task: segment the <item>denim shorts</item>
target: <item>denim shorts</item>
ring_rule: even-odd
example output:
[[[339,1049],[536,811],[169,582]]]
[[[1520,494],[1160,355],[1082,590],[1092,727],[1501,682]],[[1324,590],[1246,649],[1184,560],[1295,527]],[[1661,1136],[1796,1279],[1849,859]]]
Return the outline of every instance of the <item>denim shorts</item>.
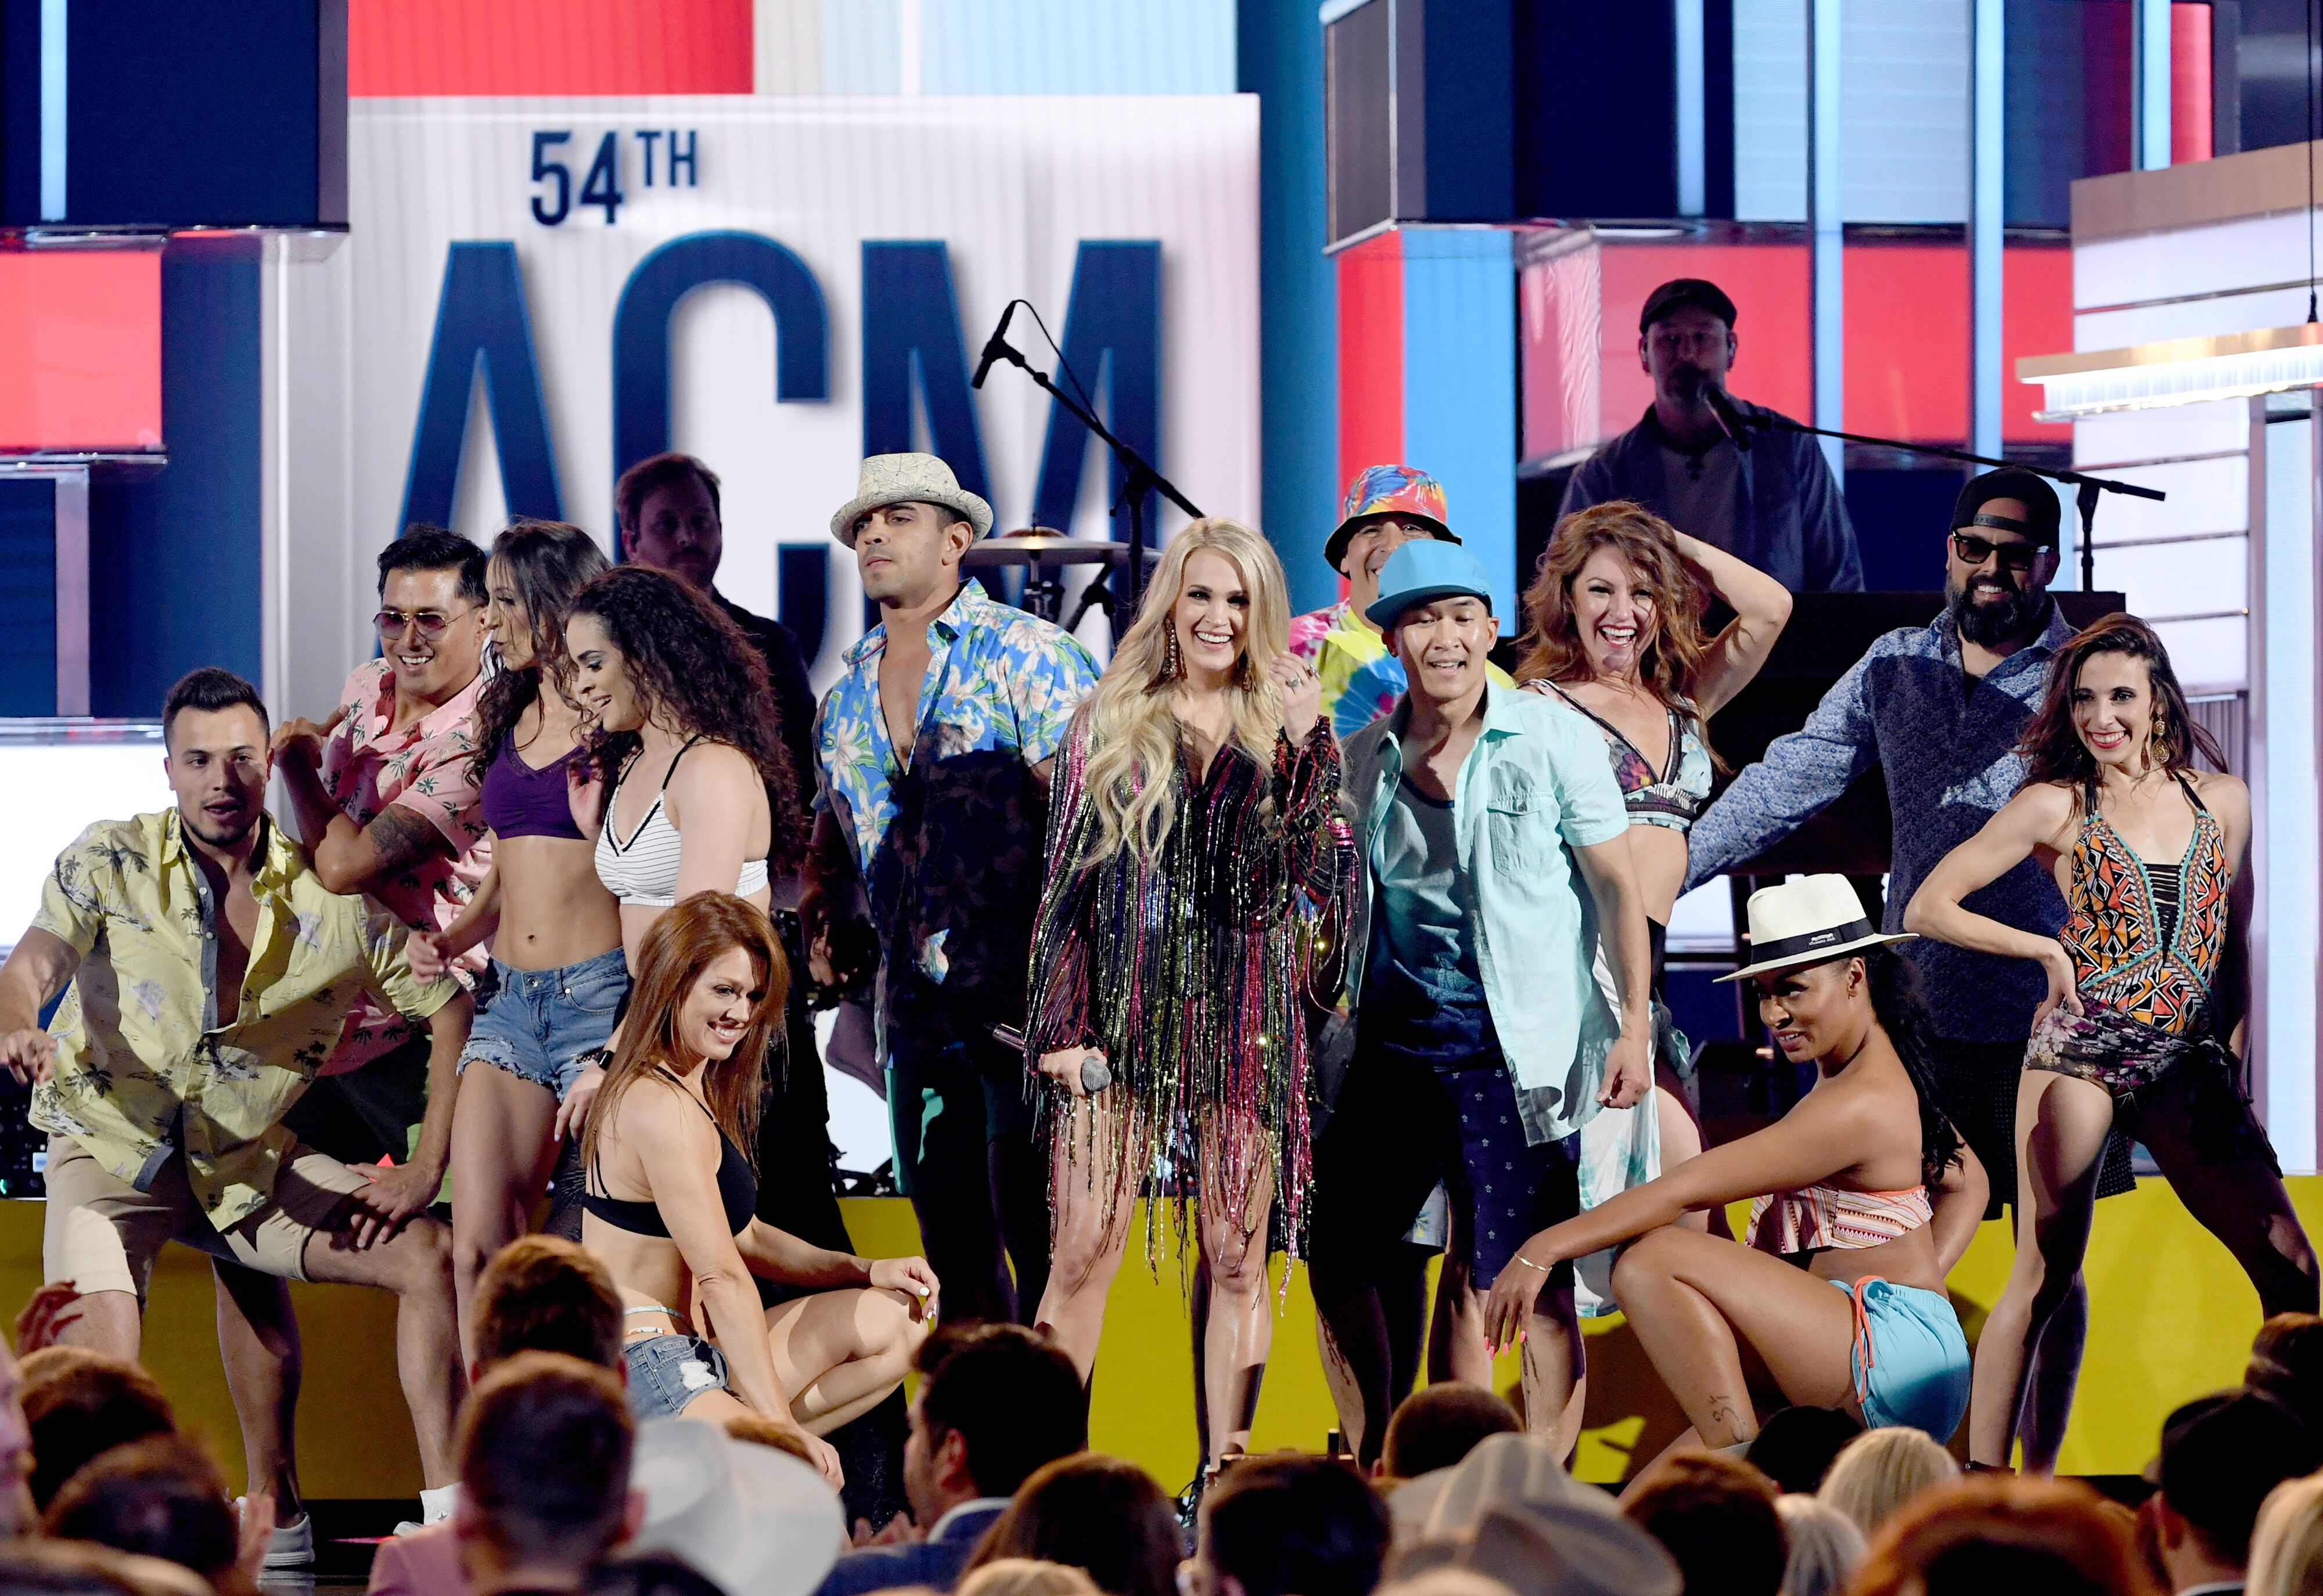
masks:
[[[613,1032],[630,983],[623,949],[617,947],[592,959],[561,968],[539,971],[519,970],[494,959],[489,996],[481,1001],[462,1057],[462,1067],[478,1059],[553,1091],[561,1101],[583,1070],[579,1056],[606,1045]]]
[[[728,1364],[721,1352],[711,1343],[691,1335],[668,1334],[629,1339],[623,1349],[628,1380],[627,1398],[633,1418],[638,1422],[678,1417],[692,1400],[708,1390],[729,1389]]]

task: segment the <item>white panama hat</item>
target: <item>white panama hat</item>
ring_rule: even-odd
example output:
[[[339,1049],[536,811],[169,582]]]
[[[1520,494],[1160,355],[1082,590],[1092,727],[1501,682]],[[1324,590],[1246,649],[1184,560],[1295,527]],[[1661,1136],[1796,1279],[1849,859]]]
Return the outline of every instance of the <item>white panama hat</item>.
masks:
[[[1768,970],[1814,962],[1880,945],[1914,940],[1914,933],[1883,933],[1872,925],[1846,876],[1822,873],[1762,888],[1751,894],[1747,909],[1751,963],[1717,980],[1722,983],[1740,980]]]
[[[863,512],[886,505],[909,501],[934,503],[953,509],[969,519],[978,539],[987,535],[995,520],[991,507],[984,499],[962,488],[947,462],[926,453],[897,453],[868,456],[860,463],[858,495],[836,512],[830,524],[833,537],[850,549],[854,546],[854,522]]]
[[[623,1549],[631,1553],[659,1552],[677,1555],[732,1596],[811,1596],[835,1563],[845,1535],[844,1516],[835,1491],[814,1467],[774,1447],[730,1439],[716,1424],[679,1417],[646,1423],[638,1427],[630,1482],[647,1495],[646,1522]]]

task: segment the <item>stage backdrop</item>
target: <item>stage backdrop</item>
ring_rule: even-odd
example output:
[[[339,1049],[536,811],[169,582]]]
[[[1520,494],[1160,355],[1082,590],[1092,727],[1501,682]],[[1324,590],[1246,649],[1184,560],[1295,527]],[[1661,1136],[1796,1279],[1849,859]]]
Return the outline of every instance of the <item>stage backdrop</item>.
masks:
[[[666,446],[699,454],[723,477],[726,554],[719,585],[739,603],[792,621],[826,684],[863,622],[856,573],[826,529],[867,452],[932,447],[996,505],[1001,528],[1040,523],[1107,537],[1116,483],[1108,458],[1019,372],[997,368],[981,394],[968,387],[975,355],[1009,298],[1035,306],[1109,424],[1143,447],[1204,511],[1253,518],[1259,500],[1256,99],[1251,96],[785,99],[719,96],[357,100],[350,115],[350,237],[282,243],[270,255],[268,679],[278,709],[308,713],[326,705],[351,663],[372,654],[372,555],[407,521],[440,521],[486,541],[510,512],[573,520],[611,546],[611,486],[621,467]],[[1010,339],[1046,370],[1057,358],[1022,309]]]

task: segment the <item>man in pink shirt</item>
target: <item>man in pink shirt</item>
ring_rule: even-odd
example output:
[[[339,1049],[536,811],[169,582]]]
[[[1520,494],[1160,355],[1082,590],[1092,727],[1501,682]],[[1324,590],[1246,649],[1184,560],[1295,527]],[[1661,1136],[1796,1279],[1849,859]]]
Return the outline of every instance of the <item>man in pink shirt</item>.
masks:
[[[491,854],[471,762],[486,632],[485,551],[465,537],[442,528],[413,527],[379,554],[379,656],[354,667],[326,721],[289,720],[272,737],[277,771],[317,876],[331,892],[369,896],[416,930],[439,931],[460,913],[490,868]],[[428,1033],[364,998],[359,998],[319,1078],[292,1113],[308,1142],[349,1163],[370,1167],[372,1179],[426,1207],[440,1190],[448,1161],[457,1072],[449,1064],[431,1074]],[[297,1491],[291,1437],[299,1350],[286,1286],[268,1276],[216,1265],[222,1353],[255,1480],[275,1477],[279,1530],[270,1566],[287,1567],[311,1561],[311,1536]],[[489,963],[488,944],[454,961],[464,986]],[[450,1490],[427,1493],[423,1517],[431,1523],[450,1512]]]

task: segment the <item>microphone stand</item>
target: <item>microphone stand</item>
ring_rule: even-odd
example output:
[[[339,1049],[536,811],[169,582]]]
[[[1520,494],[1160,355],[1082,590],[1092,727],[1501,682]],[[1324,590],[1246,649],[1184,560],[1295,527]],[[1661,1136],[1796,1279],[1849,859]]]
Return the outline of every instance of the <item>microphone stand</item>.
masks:
[[[2014,466],[2077,489],[2076,502],[2080,527],[2080,560],[2083,591],[2095,591],[2093,524],[2100,492],[2113,492],[2162,502],[2167,496],[2162,491],[2118,480],[2014,461],[1988,457],[1946,447],[1817,427],[1771,413],[1744,409],[1737,404],[1735,413],[1744,426],[1763,431],[1781,430],[1900,450],[1992,467]]]
[[[1111,431],[1088,408],[1057,386],[1047,374],[1036,369],[996,332],[986,353],[1023,371],[1059,405],[1110,448],[1125,474],[1120,495],[1115,500],[1113,514],[1119,515],[1125,499],[1131,531],[1122,582],[1112,594],[1113,635],[1117,640],[1134,621],[1143,587],[1145,547],[1144,498],[1156,491],[1190,517],[1199,519],[1203,513],[1132,446]]]

